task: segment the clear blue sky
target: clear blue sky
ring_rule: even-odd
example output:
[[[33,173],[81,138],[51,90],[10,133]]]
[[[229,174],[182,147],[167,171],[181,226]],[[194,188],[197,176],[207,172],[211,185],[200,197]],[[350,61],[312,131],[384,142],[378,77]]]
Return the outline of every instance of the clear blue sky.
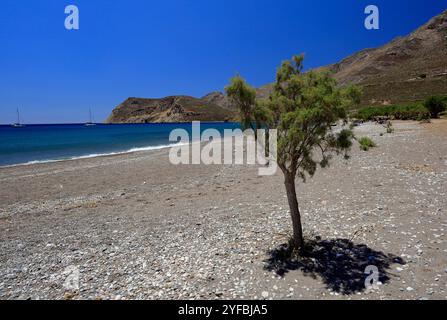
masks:
[[[73,0],[1,0],[0,13],[0,123],[15,122],[15,109],[19,106],[24,123],[85,122],[88,118],[88,108],[92,107],[97,121],[103,121],[113,108],[129,96],[146,97],[162,97],[167,95],[184,94],[199,97],[211,91],[222,90],[232,75],[239,72],[252,84],[258,86],[272,81],[279,62],[297,53],[305,52],[307,68],[333,63],[363,48],[379,46],[399,35],[407,34],[447,8],[447,1],[442,0],[244,0]],[[380,31],[369,31],[364,28],[364,9],[369,3],[380,7]],[[80,31],[67,31],[64,26],[65,5],[76,4],[80,11]]]

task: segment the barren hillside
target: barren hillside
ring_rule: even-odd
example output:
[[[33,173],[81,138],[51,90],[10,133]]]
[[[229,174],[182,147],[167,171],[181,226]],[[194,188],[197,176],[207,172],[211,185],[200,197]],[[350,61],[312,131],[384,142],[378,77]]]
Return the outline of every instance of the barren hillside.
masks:
[[[447,10],[407,36],[400,37],[381,47],[372,49],[366,49],[354,54],[338,63],[320,68],[320,70],[330,70],[341,85],[352,83],[362,86],[364,93],[362,105],[380,105],[421,100],[430,95],[439,94],[447,94]],[[237,113],[224,95],[220,92],[213,92],[201,98],[195,98],[187,96],[174,96],[158,99],[129,98],[115,109],[107,120],[109,123],[185,122],[194,120],[209,121],[228,121],[237,120]],[[267,98],[271,90],[271,83],[257,89],[258,98]]]

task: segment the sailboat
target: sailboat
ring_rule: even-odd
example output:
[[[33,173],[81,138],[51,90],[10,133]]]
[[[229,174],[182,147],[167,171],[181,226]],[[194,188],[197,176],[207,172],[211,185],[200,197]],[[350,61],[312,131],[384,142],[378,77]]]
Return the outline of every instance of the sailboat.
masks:
[[[11,127],[18,128],[25,127],[25,125],[21,124],[20,121],[20,115],[18,107],[17,109],[17,122],[10,125],[13,126]]]
[[[89,108],[89,120],[86,124],[85,122],[85,126],[96,126],[96,125],[92,120],[92,115],[91,108]]]

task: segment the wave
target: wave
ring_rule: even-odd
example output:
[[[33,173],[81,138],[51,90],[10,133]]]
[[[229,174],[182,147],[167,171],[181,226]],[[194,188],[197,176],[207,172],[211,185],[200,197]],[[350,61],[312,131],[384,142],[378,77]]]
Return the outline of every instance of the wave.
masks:
[[[188,143],[175,143],[173,144],[162,145],[154,146],[140,147],[136,147],[123,151],[119,151],[106,153],[102,153],[92,154],[62,158],[55,159],[39,160],[29,161],[29,162],[0,166],[0,168],[4,168],[22,166],[27,166],[37,164],[53,163],[56,162],[70,161],[100,157],[120,155],[138,152],[158,150],[185,145],[188,145]]]

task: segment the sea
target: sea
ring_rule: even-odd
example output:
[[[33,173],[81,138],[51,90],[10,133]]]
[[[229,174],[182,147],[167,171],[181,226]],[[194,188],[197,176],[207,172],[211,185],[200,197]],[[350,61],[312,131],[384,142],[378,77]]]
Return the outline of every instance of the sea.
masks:
[[[179,143],[175,141],[169,141],[169,135],[173,129],[185,129],[192,138],[192,123],[164,123],[162,124],[98,124],[94,126],[86,126],[82,124],[27,125],[17,128],[7,125],[0,125],[0,167],[9,166],[24,165],[103,156],[128,153],[139,151],[161,149]],[[231,122],[226,123],[206,122],[200,122],[200,128],[201,132],[207,129],[216,129],[222,136],[225,129],[238,129],[241,125]]]

